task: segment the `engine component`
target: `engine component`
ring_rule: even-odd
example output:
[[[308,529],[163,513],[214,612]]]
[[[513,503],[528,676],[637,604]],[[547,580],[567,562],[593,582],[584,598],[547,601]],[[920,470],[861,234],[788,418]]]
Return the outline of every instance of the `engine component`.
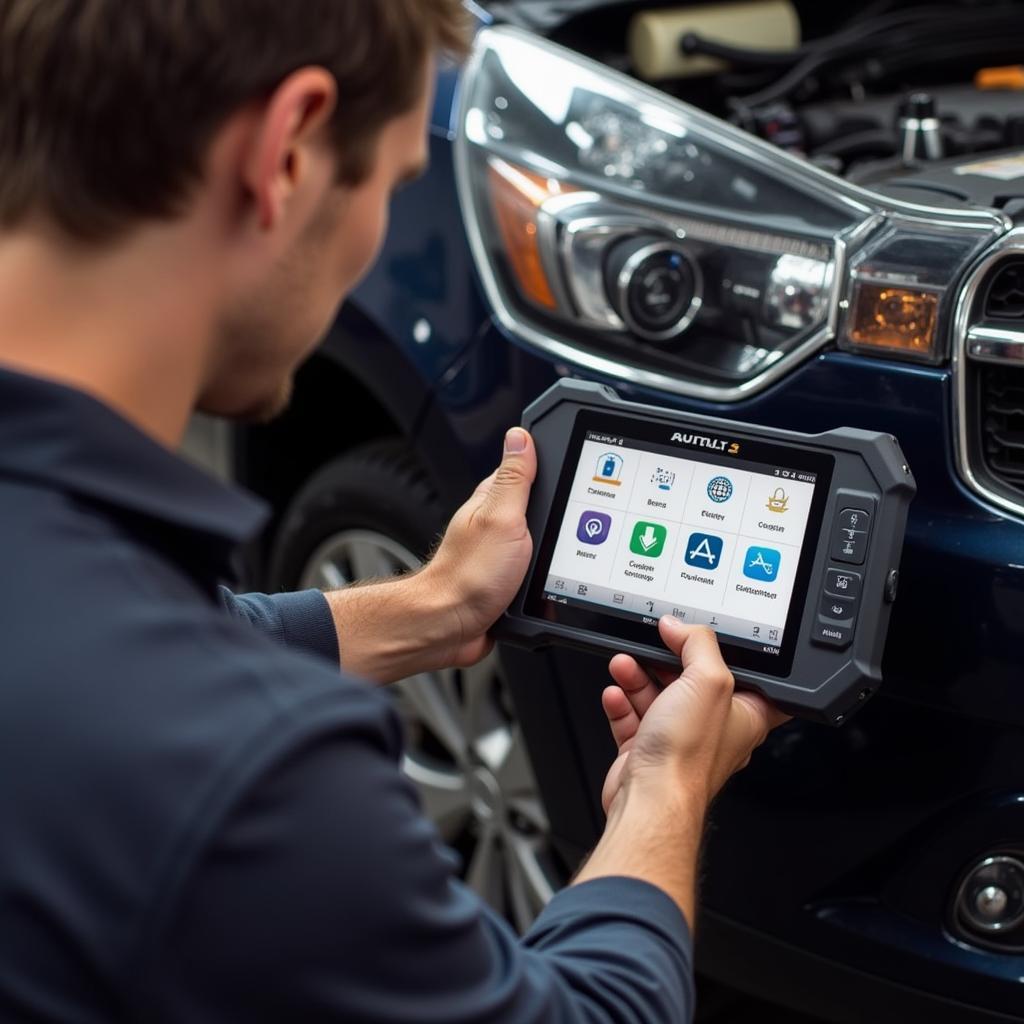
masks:
[[[629,34],[629,50],[634,66],[644,78],[652,81],[711,74],[722,70],[728,65],[718,58],[685,53],[680,45],[683,38],[692,33],[735,47],[754,47],[775,51],[788,51],[800,45],[801,27],[796,8],[787,0],[755,0],[755,2],[719,4],[696,7],[641,12],[633,18]]]
[[[899,107],[898,127],[901,141],[901,154],[904,165],[911,166],[923,161],[940,160],[944,155],[944,146],[942,134],[942,126],[937,113],[935,99],[929,93],[913,93],[906,97]]]

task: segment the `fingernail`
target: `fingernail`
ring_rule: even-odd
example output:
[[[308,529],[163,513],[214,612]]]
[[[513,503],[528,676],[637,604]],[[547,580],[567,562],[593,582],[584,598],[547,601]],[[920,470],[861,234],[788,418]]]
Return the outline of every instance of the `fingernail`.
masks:
[[[672,615],[667,614],[662,617],[662,621],[667,623],[668,625],[681,627],[685,624],[680,619]]]
[[[519,454],[525,451],[527,446],[527,436],[525,431],[519,428],[514,428],[508,431],[505,440],[505,452],[508,454]]]

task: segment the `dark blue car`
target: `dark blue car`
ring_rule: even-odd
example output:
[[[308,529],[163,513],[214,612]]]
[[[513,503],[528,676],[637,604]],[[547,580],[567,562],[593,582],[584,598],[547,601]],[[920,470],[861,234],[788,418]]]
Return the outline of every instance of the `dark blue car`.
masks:
[[[599,0],[508,0],[473,8],[482,29],[470,67],[439,75],[429,176],[398,196],[385,253],[300,378],[292,411],[276,425],[243,430],[232,445],[235,476],[271,501],[277,515],[252,572],[265,588],[331,587],[417,565],[473,485],[497,464],[503,432],[558,377],[597,379],[640,401],[813,433],[846,425],[898,436],[918,480],[880,694],[841,730],[795,722],[778,732],[716,804],[708,837],[697,945],[701,973],[751,994],[833,1021],[958,1022],[1024,1019],[1024,226],[1024,92],[974,85],[976,70],[1017,60],[1023,29],[1007,4],[909,8],[877,3],[855,17],[826,5],[763,2],[763,41],[714,36],[705,7]],[[612,752],[598,697],[608,675],[603,660],[557,649],[538,656],[506,649],[477,669],[407,680],[395,689],[409,729],[406,765],[443,837],[464,856],[468,882],[521,926],[561,886],[602,829],[598,790]]]

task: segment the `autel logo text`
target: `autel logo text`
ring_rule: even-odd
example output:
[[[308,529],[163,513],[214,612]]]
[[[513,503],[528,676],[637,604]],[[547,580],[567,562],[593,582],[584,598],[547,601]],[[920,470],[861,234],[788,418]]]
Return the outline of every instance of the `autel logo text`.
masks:
[[[725,452],[735,455],[740,453],[740,443],[731,443],[721,439],[714,439],[706,436],[676,432],[672,434],[671,441],[693,447]]]

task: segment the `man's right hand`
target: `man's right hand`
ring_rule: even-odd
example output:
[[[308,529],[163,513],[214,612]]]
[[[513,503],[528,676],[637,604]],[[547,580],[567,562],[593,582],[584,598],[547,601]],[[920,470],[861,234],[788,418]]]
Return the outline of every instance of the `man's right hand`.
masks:
[[[615,685],[604,692],[603,701],[619,754],[608,774],[603,795],[608,821],[604,835],[577,877],[577,883],[610,876],[636,877],[659,887],[675,901],[692,927],[696,909],[696,874],[705,816],[711,801],[731,775],[744,766],[772,729],[787,719],[758,695],[734,692],[734,680],[722,658],[714,633],[703,627],[689,627],[667,616],[658,624],[663,641],[681,657],[682,673],[662,673],[662,689],[633,658],[619,654],[610,665]]]
[[[705,627],[688,626],[667,615],[658,625],[665,646],[681,657],[682,674],[660,669],[661,688],[633,657],[618,654],[609,667],[616,685],[603,692],[603,703],[619,753],[606,779],[602,799],[607,813],[623,787],[645,784],[646,779],[667,774],[699,801],[708,804],[732,775],[747,765],[754,750],[763,743],[769,732],[789,719],[760,696],[748,692],[735,693],[733,676],[723,660],[714,632]]]

